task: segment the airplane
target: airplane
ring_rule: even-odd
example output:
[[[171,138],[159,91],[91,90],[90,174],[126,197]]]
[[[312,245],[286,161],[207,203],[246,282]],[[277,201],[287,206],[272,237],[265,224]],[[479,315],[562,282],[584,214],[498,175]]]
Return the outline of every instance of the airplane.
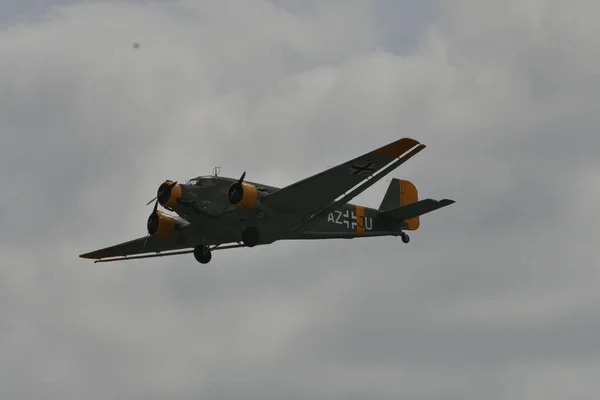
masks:
[[[197,176],[182,184],[167,179],[159,186],[156,197],[146,204],[155,203],[147,222],[147,236],[80,255],[81,258],[94,259],[96,263],[178,255],[192,253],[199,263],[206,264],[211,261],[213,251],[218,250],[271,244],[281,240],[342,239],[389,236],[399,236],[405,244],[411,239],[404,231],[416,231],[420,226],[420,216],[455,203],[451,199],[436,200],[428,198],[419,201],[417,187],[408,180],[392,179],[378,209],[352,204],[348,202],[418,153],[426,147],[413,138],[402,138],[358,157],[281,188],[245,180],[246,172],[238,179],[218,176],[216,167],[212,176]],[[159,204],[171,213],[157,209]]]

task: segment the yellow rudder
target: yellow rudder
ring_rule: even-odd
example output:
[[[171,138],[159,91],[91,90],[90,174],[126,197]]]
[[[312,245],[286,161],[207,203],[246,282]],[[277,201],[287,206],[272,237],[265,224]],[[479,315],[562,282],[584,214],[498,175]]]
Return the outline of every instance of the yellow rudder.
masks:
[[[418,201],[418,192],[416,186],[412,182],[405,180],[400,180],[400,202],[401,206],[403,206],[414,203]],[[413,231],[418,229],[420,225],[420,221],[418,216],[404,221],[408,224],[407,230]]]

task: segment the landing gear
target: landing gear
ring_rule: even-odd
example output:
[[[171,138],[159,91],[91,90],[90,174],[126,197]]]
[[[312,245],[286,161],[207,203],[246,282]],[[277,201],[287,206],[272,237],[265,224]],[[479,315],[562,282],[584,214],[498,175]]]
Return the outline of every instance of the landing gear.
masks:
[[[194,248],[194,253],[193,253],[195,258],[199,263],[206,264],[211,261],[212,255],[212,254],[210,250],[207,246],[203,245],[199,245]]]
[[[253,247],[259,244],[260,240],[260,236],[257,228],[255,227],[246,227],[242,232],[242,241],[246,247]]]
[[[404,244],[405,243],[409,243],[410,239],[410,238],[406,233],[402,232],[401,234],[401,238]]]

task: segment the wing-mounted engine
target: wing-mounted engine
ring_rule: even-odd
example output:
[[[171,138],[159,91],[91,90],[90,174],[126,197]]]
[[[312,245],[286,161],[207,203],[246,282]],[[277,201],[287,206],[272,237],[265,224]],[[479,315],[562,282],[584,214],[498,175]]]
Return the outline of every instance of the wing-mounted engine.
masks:
[[[246,173],[244,172],[239,180],[231,185],[228,191],[228,199],[229,203],[237,208],[248,209],[252,209],[259,206],[259,198],[262,197],[259,193],[258,189],[253,185],[249,183],[243,182]]]
[[[147,230],[149,235],[164,239],[171,237],[176,231],[183,228],[190,223],[180,217],[167,214],[157,209],[159,204],[168,209],[173,210],[177,205],[183,194],[183,189],[176,181],[167,180],[159,186],[156,198],[146,204],[148,205],[155,199],[155,202],[152,213],[150,215],[147,222]]]
[[[154,210],[148,219],[147,226],[148,234],[162,239],[166,239],[170,237],[178,230],[183,228],[189,224],[188,222],[178,217],[167,214],[159,210]]]

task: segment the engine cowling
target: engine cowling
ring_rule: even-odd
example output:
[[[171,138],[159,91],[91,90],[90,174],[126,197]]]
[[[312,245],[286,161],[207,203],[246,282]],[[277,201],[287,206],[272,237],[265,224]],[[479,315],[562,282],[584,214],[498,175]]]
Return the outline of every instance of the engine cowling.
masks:
[[[159,202],[163,207],[168,208],[175,208],[177,205],[177,199],[181,197],[183,192],[181,186],[175,182],[167,180],[159,186],[157,194],[157,198]]]
[[[166,214],[159,210],[157,210],[150,215],[147,222],[147,226],[148,234],[159,238],[164,239],[171,237],[176,231],[186,225],[185,221],[182,220],[170,215]]]
[[[228,199],[230,203],[234,206],[238,208],[249,209],[256,207],[258,197],[258,193],[257,189],[254,185],[244,182],[234,182],[230,187],[228,191]]]

